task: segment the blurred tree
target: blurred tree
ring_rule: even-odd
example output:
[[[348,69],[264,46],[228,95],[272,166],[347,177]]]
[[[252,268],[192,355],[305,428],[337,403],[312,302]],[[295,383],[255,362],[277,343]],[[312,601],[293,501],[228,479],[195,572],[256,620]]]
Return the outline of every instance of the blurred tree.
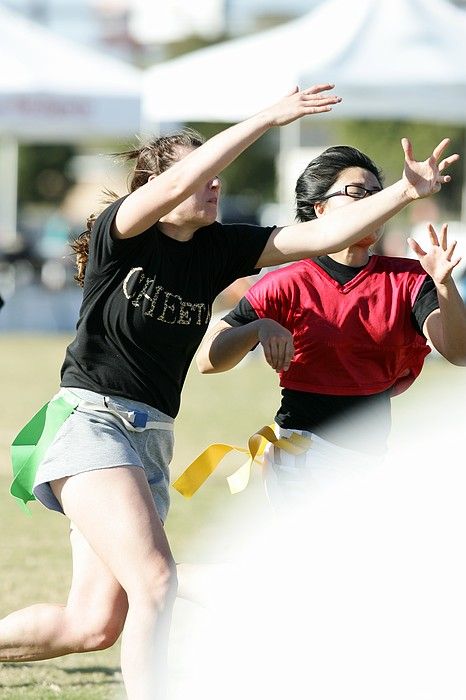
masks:
[[[209,39],[194,35],[189,36],[181,40],[167,44],[165,49],[166,59],[167,60],[180,56],[184,54],[204,48],[228,40],[230,37],[226,34],[220,35],[214,39]]]
[[[268,132],[253,144],[224,171],[221,176],[223,192],[229,195],[236,195],[244,193],[253,193],[262,202],[273,200],[275,196],[275,160],[276,146],[273,132]],[[207,123],[193,122],[186,125],[201,133],[205,138],[209,138],[229,126],[231,124],[219,123]]]
[[[68,190],[74,183],[67,166],[72,157],[76,154],[77,150],[74,146],[62,144],[29,144],[20,146],[19,155],[18,203],[19,207],[28,202],[55,204],[59,204]]]
[[[432,146],[437,144],[445,137],[451,138],[452,142],[447,154],[458,153],[463,154],[464,131],[462,127],[442,124],[424,124],[412,122],[392,121],[363,121],[349,120],[335,123],[335,135],[340,143],[349,144],[358,148],[369,155],[382,169],[387,185],[400,177],[403,158],[403,153],[400,141],[402,137],[408,137],[413,145],[415,157],[419,159],[425,159],[431,152]],[[453,177],[452,182],[437,195],[439,206],[448,216],[458,217],[461,209],[462,183],[462,167],[461,162],[450,167],[449,172]],[[405,209],[404,215],[408,216]]]

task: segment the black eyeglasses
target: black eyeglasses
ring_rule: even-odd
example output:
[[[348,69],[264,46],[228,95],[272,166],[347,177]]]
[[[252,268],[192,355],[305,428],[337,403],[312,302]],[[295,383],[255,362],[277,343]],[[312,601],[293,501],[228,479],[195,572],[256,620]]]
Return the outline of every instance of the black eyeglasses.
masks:
[[[342,195],[350,197],[354,199],[361,199],[381,191],[381,188],[377,188],[369,189],[361,185],[350,184],[345,186],[340,190],[327,195],[321,197],[321,200],[325,200],[335,196],[339,196]]]

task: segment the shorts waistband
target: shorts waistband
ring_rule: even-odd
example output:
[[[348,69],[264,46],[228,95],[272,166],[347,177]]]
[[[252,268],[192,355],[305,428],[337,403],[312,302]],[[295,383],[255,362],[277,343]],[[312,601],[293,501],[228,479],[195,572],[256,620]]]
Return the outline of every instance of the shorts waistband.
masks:
[[[128,430],[138,432],[150,429],[173,431],[173,419],[154,408],[142,403],[121,397],[112,396],[77,388],[62,387],[54,398],[63,397],[66,401],[67,395],[74,402],[79,399],[78,407],[82,410],[96,411],[112,415],[119,419]],[[153,420],[161,417],[163,420]]]

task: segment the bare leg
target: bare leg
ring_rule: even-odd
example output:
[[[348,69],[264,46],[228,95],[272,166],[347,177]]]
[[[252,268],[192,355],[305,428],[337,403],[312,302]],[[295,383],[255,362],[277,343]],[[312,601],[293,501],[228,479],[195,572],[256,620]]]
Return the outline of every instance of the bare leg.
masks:
[[[127,614],[127,600],[125,592],[107,567],[97,556],[77,529],[73,528],[70,533],[73,561],[73,571],[72,584],[66,605],[37,604],[12,613],[0,621],[0,661],[32,661],[57,657],[65,654],[103,649],[112,645],[120,635]]]
[[[175,567],[163,528],[155,508],[143,469],[129,466],[88,472],[54,482],[53,489],[66,514],[78,528],[100,559],[104,562],[125,591],[128,602],[128,610],[122,636],[121,665],[128,700],[162,700],[165,692],[168,638],[172,609],[176,594],[176,578]]]

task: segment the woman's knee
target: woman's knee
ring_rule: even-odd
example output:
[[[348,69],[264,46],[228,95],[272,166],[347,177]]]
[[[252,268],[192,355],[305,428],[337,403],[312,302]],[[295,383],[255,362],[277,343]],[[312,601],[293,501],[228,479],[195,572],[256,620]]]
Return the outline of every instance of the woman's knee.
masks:
[[[173,559],[164,557],[159,555],[146,562],[144,569],[134,580],[127,591],[129,602],[138,603],[158,609],[163,609],[173,604],[177,594],[178,584],[176,565]]]
[[[119,638],[124,625],[124,619],[115,619],[106,621],[97,628],[93,630],[93,634],[86,640],[90,648],[87,650],[95,650],[93,651],[103,650],[109,648],[115,644]]]
[[[123,608],[118,608],[112,611],[98,610],[68,610],[67,613],[69,624],[72,630],[71,638],[72,642],[72,651],[81,652],[96,651],[106,649],[112,646],[116,643],[123,629],[127,612],[127,607]]]
[[[153,569],[149,573],[149,584],[148,588],[154,601],[158,607],[164,607],[168,604],[173,603],[176,597],[178,587],[178,583],[176,565],[173,559],[165,559],[157,561]]]

